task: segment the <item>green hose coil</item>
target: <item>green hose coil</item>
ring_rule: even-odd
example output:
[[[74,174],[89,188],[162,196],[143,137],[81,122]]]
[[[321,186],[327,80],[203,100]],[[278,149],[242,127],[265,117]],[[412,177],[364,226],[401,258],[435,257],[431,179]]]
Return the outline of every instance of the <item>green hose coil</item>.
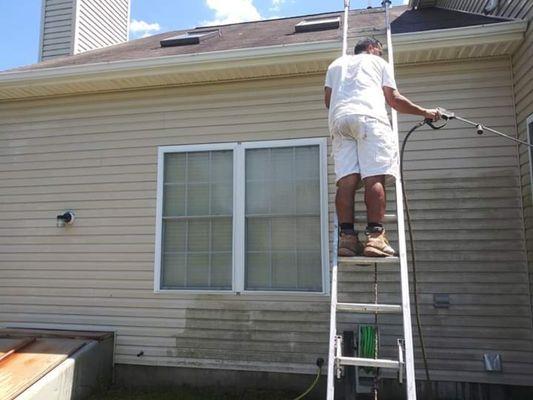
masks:
[[[359,341],[358,356],[364,358],[370,358],[372,359],[377,358],[376,347],[377,349],[377,327],[370,325],[361,325],[359,331],[360,339]],[[364,370],[369,372],[375,369],[373,368],[364,368]]]

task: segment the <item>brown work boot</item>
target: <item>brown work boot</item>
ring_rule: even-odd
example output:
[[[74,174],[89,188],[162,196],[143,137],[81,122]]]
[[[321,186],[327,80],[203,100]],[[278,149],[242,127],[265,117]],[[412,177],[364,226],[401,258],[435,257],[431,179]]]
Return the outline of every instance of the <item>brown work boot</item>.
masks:
[[[391,247],[385,234],[385,230],[382,228],[375,228],[370,231],[367,230],[366,234],[367,236],[367,241],[364,248],[363,252],[364,256],[369,257],[387,257],[396,255],[396,251]]]
[[[357,233],[353,234],[349,234],[340,232],[339,237],[339,242],[338,255],[344,257],[348,257],[361,256],[363,249],[363,247],[358,238]]]

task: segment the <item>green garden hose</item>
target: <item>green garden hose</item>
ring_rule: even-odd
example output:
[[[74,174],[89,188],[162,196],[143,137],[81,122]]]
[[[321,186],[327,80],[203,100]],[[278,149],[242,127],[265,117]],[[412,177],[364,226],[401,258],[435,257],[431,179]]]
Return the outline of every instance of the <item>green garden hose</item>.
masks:
[[[360,345],[358,351],[359,357],[366,358],[376,358],[377,354],[376,353],[376,339],[377,341],[376,326],[360,326]]]

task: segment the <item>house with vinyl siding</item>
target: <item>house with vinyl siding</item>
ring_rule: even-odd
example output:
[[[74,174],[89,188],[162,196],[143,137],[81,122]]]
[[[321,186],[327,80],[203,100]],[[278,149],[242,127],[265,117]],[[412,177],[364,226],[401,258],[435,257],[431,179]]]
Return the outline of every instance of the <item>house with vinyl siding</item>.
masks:
[[[294,25],[311,18],[336,19],[341,12],[170,32],[110,46],[102,41],[96,50],[78,49],[73,43],[84,43],[82,26],[90,26],[91,1],[63,5],[47,0],[43,8],[42,48],[47,47],[40,63],[0,73],[0,326],[115,332],[115,369],[119,383],[190,383],[208,375],[210,383],[305,388],[318,358],[327,356],[329,322],[329,274],[335,186],[323,97],[324,74],[330,62],[340,54],[342,25],[324,30],[296,33]],[[452,120],[443,131],[421,128],[408,143],[405,162],[406,187],[412,211],[418,261],[417,276],[421,319],[431,376],[445,395],[468,399],[466,392],[482,387],[494,393],[506,386],[530,386],[533,372],[531,155],[528,149],[487,133],[479,137],[473,128]],[[396,75],[401,93],[427,107],[438,106],[525,140],[533,133],[531,1],[509,0],[485,15],[482,1],[414,0],[410,6],[391,8]],[[373,272],[365,267],[342,268],[339,277],[340,301],[373,302]],[[350,11],[349,43],[371,34],[385,43],[383,9]],[[382,356],[394,358],[396,339],[402,335],[400,316],[379,316]],[[378,271],[381,301],[399,303],[399,267],[386,265]],[[486,372],[482,357],[485,353],[501,354],[502,371]],[[199,37],[199,43],[165,47],[160,42],[177,37]],[[56,215],[71,209],[76,217],[72,226],[56,227]],[[415,116],[400,115],[400,139],[418,120]],[[370,317],[343,317],[342,330],[352,330]],[[424,380],[420,348],[415,334],[416,378]],[[109,1],[123,25],[129,7]],[[54,32],[54,21],[69,18],[64,36]],[[436,307],[435,299],[442,294],[449,299],[448,307]],[[358,216],[364,209],[361,193],[357,198]],[[389,210],[394,213],[393,190],[389,192]],[[392,223],[387,227],[394,241],[396,228]],[[102,32],[110,32],[103,18]]]

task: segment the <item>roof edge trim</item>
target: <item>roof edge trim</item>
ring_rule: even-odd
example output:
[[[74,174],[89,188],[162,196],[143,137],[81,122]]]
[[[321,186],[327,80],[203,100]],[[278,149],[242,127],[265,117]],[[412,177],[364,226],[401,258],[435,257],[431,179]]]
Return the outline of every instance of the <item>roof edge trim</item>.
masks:
[[[118,90],[147,87],[148,83],[138,86],[126,86],[137,77],[153,77],[151,84],[165,75],[191,72],[200,73],[203,81],[221,81],[221,71],[250,68],[265,74],[275,73],[280,65],[289,63],[294,64],[294,68],[305,70],[305,64],[320,62],[328,63],[341,53],[341,44],[338,40],[326,41],[230,50],[142,59],[24,71],[16,71],[0,73],[0,101],[49,96],[55,96],[59,93],[69,94],[101,91],[92,84],[122,80],[119,87],[111,86],[109,90]],[[527,25],[526,21],[518,20],[495,24],[411,33],[393,34],[395,52],[421,52],[432,49],[456,47],[459,39],[464,45],[492,44],[523,40]],[[77,90],[78,84],[85,87],[85,92],[81,88]],[[72,90],[73,83],[77,92],[68,91]]]

